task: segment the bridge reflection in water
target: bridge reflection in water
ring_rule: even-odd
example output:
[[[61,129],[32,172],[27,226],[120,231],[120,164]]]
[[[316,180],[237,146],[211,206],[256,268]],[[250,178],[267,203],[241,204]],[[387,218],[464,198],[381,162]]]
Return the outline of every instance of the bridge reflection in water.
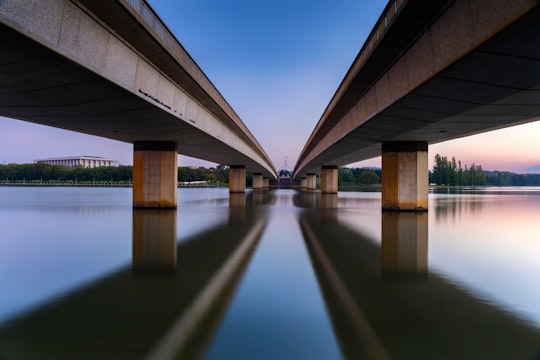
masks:
[[[430,270],[428,266],[428,213],[380,212],[379,200],[372,201],[380,220],[380,238],[349,225],[341,218],[344,202],[353,200],[316,192],[284,192],[254,191],[247,194],[231,194],[228,201],[228,220],[178,243],[177,210],[133,209],[132,264],[91,284],[11,320],[0,328],[0,359],[44,358],[187,359],[206,357],[270,219],[269,207],[274,207],[287,216],[296,216],[341,354],[348,359],[533,359],[540,348],[540,331],[497,307],[480,300]],[[370,207],[370,200],[362,199],[362,207]],[[354,216],[359,222],[367,213]],[[267,292],[279,290],[279,286]]]
[[[137,359],[142,357],[152,359],[189,359],[202,357],[223,315],[226,311],[267,223],[266,214],[246,207],[246,196],[242,194],[243,200],[234,198],[229,209],[229,221],[177,244],[176,209],[133,209],[133,228],[132,265],[73,293],[63,299],[52,302],[11,321],[0,329],[0,358],[13,359],[99,359]],[[250,196],[248,203],[269,201],[268,196]]]
[[[540,353],[540,331],[494,306],[473,297],[428,269],[428,214],[411,212],[382,212],[381,244],[375,239],[357,232],[338,221],[336,195],[305,194],[297,198],[297,204],[307,207],[320,207],[320,212],[307,209],[299,216],[303,234],[329,314],[343,354],[349,359],[532,359]]]

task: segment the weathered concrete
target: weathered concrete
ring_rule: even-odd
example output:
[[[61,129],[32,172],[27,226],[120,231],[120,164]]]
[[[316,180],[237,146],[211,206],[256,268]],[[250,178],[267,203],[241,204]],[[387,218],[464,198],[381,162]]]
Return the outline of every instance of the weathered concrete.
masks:
[[[312,173],[308,173],[306,176],[306,186],[307,190],[316,190],[316,174]]]
[[[246,189],[246,170],[245,166],[241,165],[231,165],[229,169],[229,193],[245,193]]]
[[[177,204],[178,168],[178,159],[176,144],[172,142],[135,142],[134,147],[133,170],[133,207],[161,208],[176,208]]]
[[[268,177],[264,177],[263,180],[263,188],[265,189],[269,189],[270,187],[269,179]]]
[[[382,212],[381,268],[382,274],[396,274],[425,275],[428,271],[428,214],[425,212],[420,213],[414,212]]]
[[[338,167],[331,165],[323,165],[321,168],[321,175],[320,173],[321,181],[321,193],[326,194],[337,194],[338,190]]]
[[[428,208],[428,145],[424,142],[390,142],[382,144],[382,210],[426,211]]]
[[[307,187],[307,180],[305,176],[302,176],[301,180],[300,178],[300,188],[302,189],[306,189]]]
[[[252,188],[255,189],[263,189],[264,185],[263,175],[260,173],[254,173],[253,176],[253,183]]]

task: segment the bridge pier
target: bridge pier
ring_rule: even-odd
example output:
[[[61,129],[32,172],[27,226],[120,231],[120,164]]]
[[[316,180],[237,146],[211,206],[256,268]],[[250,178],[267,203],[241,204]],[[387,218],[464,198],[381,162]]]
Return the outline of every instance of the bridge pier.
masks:
[[[253,183],[252,188],[255,189],[259,190],[263,189],[264,185],[264,181],[263,176],[261,173],[254,173],[253,176]]]
[[[382,144],[382,210],[407,211],[427,211],[428,207],[428,144],[425,142],[387,142]]]
[[[270,187],[269,183],[269,179],[268,177],[264,177],[263,180],[263,185],[264,189],[269,189]]]
[[[301,181],[300,185],[301,189],[306,189],[307,187],[307,178],[305,177],[301,177]]]
[[[308,173],[306,177],[306,186],[307,190],[316,190],[316,174],[312,173]]]
[[[133,207],[140,208],[177,208],[178,169],[178,160],[177,146],[175,142],[143,141],[134,143],[133,176]]]
[[[244,165],[231,165],[229,168],[229,193],[245,193],[246,187],[246,169]]]
[[[321,194],[337,194],[338,190],[338,167],[333,165],[323,165],[321,168]]]

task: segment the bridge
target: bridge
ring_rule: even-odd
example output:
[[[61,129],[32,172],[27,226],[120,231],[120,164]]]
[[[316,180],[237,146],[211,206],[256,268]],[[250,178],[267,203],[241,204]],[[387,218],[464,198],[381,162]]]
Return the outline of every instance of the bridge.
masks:
[[[142,0],[45,0],[37,2],[28,0],[2,0],[0,4],[0,36],[3,42],[0,57],[0,115],[8,117],[112,139],[134,144],[133,203],[135,207],[177,207],[177,157],[178,153],[230,166],[230,192],[244,192],[246,171],[254,173],[254,186],[262,188],[271,178],[277,178],[277,173],[267,154],[235,112],[146,2]]]
[[[322,193],[337,193],[337,167],[382,155],[382,210],[427,210],[428,186],[428,145],[452,139],[537,120],[540,115],[540,50],[540,12],[538,0],[494,1],[466,0],[435,0],[425,1],[391,0],[388,4],[318,122],[301,153],[294,170],[293,177],[301,180],[302,187],[315,190],[315,176],[320,172]]]

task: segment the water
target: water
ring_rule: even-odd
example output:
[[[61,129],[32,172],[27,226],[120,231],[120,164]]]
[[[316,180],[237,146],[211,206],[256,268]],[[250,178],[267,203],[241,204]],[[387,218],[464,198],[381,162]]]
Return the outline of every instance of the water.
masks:
[[[132,210],[130,188],[0,187],[0,359],[166,359],[170,358],[251,359],[534,359],[540,354],[540,188],[472,189],[452,193],[446,190],[430,194],[429,213],[382,213],[379,193],[343,192],[336,196],[289,190],[255,192],[229,197],[228,189],[180,189],[178,210]]]

